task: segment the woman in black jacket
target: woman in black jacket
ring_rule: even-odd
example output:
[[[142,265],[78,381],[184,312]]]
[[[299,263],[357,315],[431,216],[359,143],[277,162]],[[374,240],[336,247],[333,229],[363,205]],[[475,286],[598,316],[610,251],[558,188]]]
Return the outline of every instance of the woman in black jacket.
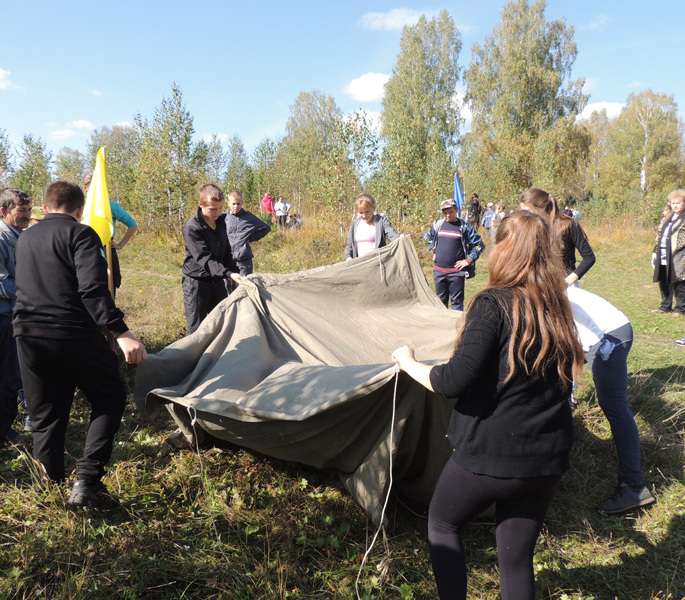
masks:
[[[496,503],[496,536],[502,600],[529,599],[534,597],[533,550],[548,506],[561,476],[567,468],[572,439],[572,416],[568,401],[572,379],[580,374],[583,358],[565,289],[563,268],[557,253],[552,250],[548,222],[528,211],[518,211],[501,222],[489,261],[490,283],[472,301],[454,354],[447,364],[433,367],[415,360],[413,350],[405,345],[392,354],[399,367],[427,388],[443,394],[454,403],[456,418],[452,419],[448,437],[455,450],[439,478],[430,506],[428,530],[431,559],[441,599],[466,599],[466,570],[459,530],[492,503]]]
[[[562,261],[566,272],[566,284],[571,285],[583,277],[595,263],[596,259],[583,228],[572,218],[567,216],[560,210],[556,201],[548,192],[538,188],[529,188],[520,195],[520,207],[525,210],[529,210],[549,220],[552,230],[552,235],[557,245],[557,249],[561,254]],[[576,267],[576,249],[581,257],[581,261]]]

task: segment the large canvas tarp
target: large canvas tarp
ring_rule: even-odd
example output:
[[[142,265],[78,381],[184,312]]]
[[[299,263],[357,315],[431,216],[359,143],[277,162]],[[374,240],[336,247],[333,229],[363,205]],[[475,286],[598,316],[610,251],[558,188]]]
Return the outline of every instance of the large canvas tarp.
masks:
[[[414,504],[426,505],[450,450],[445,437],[451,410],[446,400],[401,374],[397,383],[394,440],[389,439],[396,372],[390,357],[393,349],[407,342],[416,348],[418,360],[446,361],[451,352],[462,315],[444,308],[427,284],[411,241],[406,236],[364,258],[291,274],[253,274],[242,281],[236,290],[205,319],[198,330],[150,357],[138,368],[135,393],[138,406],[170,402],[177,422],[188,432],[191,416],[199,428],[213,436],[273,457],[338,472],[350,493],[374,521],[378,520],[388,481],[388,454],[393,448],[395,491]]]

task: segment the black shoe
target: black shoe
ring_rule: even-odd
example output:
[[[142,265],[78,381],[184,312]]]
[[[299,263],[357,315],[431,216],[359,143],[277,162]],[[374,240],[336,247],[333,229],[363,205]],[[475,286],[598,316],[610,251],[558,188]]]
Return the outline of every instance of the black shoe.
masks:
[[[602,513],[610,515],[621,514],[637,508],[649,505],[655,502],[655,499],[649,490],[646,486],[632,487],[625,483],[620,483],[617,487],[613,495],[604,502],[599,509]]]
[[[664,313],[671,313],[672,311],[672,309],[671,308],[663,307],[659,307],[658,311]]]
[[[4,447],[4,446],[17,444],[20,440],[20,436],[17,432],[10,428],[4,435],[0,435],[0,447]]]
[[[67,502],[68,507],[90,507],[106,509],[114,508],[120,505],[118,502],[109,492],[102,482],[98,480],[93,481],[79,479],[74,484]]]

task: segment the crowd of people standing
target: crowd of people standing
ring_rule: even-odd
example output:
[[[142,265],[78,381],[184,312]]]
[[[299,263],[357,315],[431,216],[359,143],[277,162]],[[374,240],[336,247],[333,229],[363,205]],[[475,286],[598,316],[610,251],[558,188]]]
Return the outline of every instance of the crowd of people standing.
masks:
[[[432,563],[441,598],[465,598],[467,583],[461,529],[487,506],[495,504],[497,548],[503,599],[533,597],[533,550],[548,507],[568,466],[573,439],[572,391],[585,362],[591,371],[600,407],[609,422],[618,459],[617,487],[599,508],[604,514],[620,514],[655,502],[644,476],[638,430],[629,405],[627,359],[633,340],[633,328],[623,311],[577,285],[597,261],[587,236],[574,214],[567,214],[547,191],[532,187],[520,195],[518,209],[508,213],[489,202],[483,212],[478,195],[474,193],[462,219],[452,199],[439,203],[440,216],[425,235],[431,257],[436,293],[446,307],[463,311],[465,279],[472,278],[486,244],[478,231],[482,226],[493,244],[488,261],[488,282],[469,304],[452,358],[442,366],[417,362],[410,344],[393,351],[392,358],[411,378],[448,399],[456,412],[447,433],[454,451],[439,480],[429,510],[428,536]],[[80,187],[60,180],[48,186],[43,203],[44,219],[29,229],[32,202],[28,195],[14,188],[0,191],[0,442],[15,442],[13,426],[22,392],[31,421],[34,455],[52,481],[65,480],[64,442],[75,390],[78,386],[91,406],[91,418],[68,502],[71,506],[104,506],[113,500],[102,481],[124,410],[126,391],[114,349],[117,345],[129,365],[145,360],[146,347],[130,332],[108,286],[107,266],[98,235],[80,221],[86,196]],[[270,233],[272,225],[285,229],[293,216],[286,200],[265,195],[259,204],[266,220],[245,209],[241,191],[231,191],[226,198],[218,186],[209,183],[200,188],[197,210],[184,226],[185,254],[182,270],[182,287],[188,334],[197,330],[206,316],[231,292],[235,281],[253,272],[252,244]],[[652,263],[661,294],[660,311],[685,314],[685,190],[672,191],[657,233]],[[366,192],[357,197],[344,251],[346,260],[365,259],[400,236],[386,215],[377,211],[376,198]],[[114,202],[112,213],[127,229],[114,248],[122,249],[136,233],[136,221]]]

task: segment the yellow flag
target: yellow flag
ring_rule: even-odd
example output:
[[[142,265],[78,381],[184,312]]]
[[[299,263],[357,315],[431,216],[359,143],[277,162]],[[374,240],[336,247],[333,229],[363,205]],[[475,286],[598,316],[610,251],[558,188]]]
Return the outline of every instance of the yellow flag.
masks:
[[[113,236],[113,222],[107,184],[105,160],[105,151],[104,147],[100,147],[97,153],[95,166],[89,188],[86,197],[83,215],[81,222],[90,226],[98,233],[104,247],[110,242]]]

